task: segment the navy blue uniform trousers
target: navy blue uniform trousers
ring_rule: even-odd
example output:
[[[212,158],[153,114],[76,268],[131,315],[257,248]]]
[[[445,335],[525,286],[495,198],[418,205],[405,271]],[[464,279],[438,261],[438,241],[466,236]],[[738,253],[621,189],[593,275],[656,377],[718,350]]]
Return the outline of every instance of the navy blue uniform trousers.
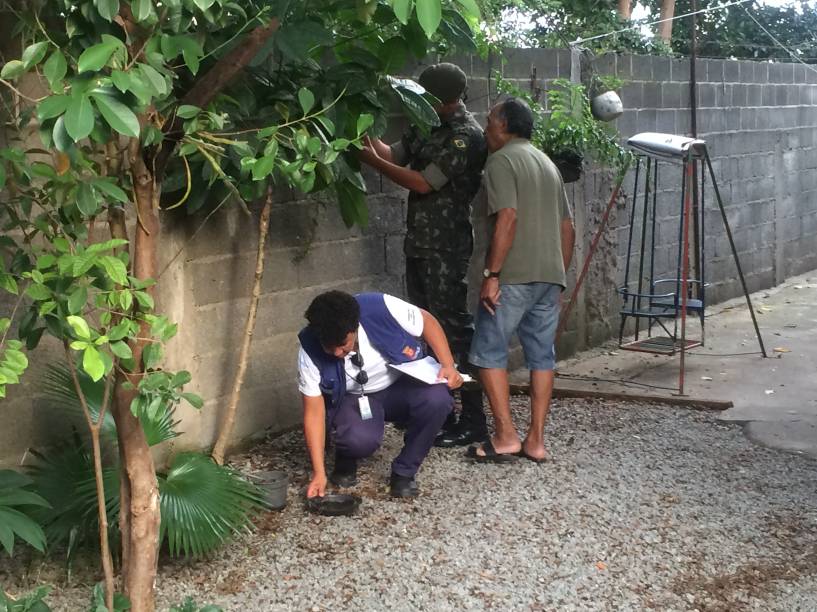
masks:
[[[428,385],[407,376],[401,376],[396,382],[386,389],[373,393],[367,393],[372,415],[371,419],[363,420],[359,408],[360,395],[347,392],[339,407],[330,416],[330,429],[334,434],[336,450],[339,456],[358,459],[370,456],[382,445],[385,421],[407,423],[404,437],[404,447],[392,463],[392,471],[401,476],[414,477],[433,444],[436,435],[452,409],[453,399],[446,384]]]

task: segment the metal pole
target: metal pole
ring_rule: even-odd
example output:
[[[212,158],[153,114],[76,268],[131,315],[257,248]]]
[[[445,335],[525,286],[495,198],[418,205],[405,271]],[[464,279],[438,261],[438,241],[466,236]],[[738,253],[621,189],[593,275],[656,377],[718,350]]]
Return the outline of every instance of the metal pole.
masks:
[[[739,276],[760,348],[763,358],[768,357],[761,335],[747,286],[734,242],[732,234],[725,211],[709,155],[707,150],[704,155],[713,185],[713,190],[715,194],[721,214],[729,243]]]
[[[580,289],[588,272],[591,261],[596,251],[601,238],[606,228],[610,214],[614,206],[628,169],[630,164],[629,158],[625,163],[620,173],[610,198],[609,202],[601,220],[599,227],[591,243],[590,249],[584,261],[582,269],[567,305],[561,314],[560,320],[556,335],[556,343],[559,340],[574,305]]]
[[[688,290],[689,264],[689,233],[692,193],[693,168],[692,147],[690,147],[685,165],[686,174],[685,179],[687,186],[684,202],[683,215],[683,250],[682,273],[681,332],[681,350],[679,372],[679,395],[684,395],[686,341],[686,325]]]
[[[690,90],[690,122],[691,134],[693,138],[698,138],[697,119],[697,80],[696,75],[697,53],[697,17],[694,13],[697,9],[697,0],[691,0],[692,15],[691,20]],[[701,280],[701,263],[700,248],[701,242],[699,224],[699,208],[697,174],[698,170],[696,161],[693,165],[692,194],[692,208],[693,230],[695,279]],[[701,297],[700,284],[696,291],[696,297]]]
[[[646,236],[648,220],[649,199],[650,191],[650,180],[652,168],[656,162],[648,157],[647,161],[645,186],[643,204],[643,208],[639,262],[638,279],[638,290],[636,300],[636,311],[640,313],[642,308],[641,304],[643,288],[644,265],[646,242]],[[639,337],[640,323],[640,316],[636,316],[635,323],[635,340],[637,341]]]

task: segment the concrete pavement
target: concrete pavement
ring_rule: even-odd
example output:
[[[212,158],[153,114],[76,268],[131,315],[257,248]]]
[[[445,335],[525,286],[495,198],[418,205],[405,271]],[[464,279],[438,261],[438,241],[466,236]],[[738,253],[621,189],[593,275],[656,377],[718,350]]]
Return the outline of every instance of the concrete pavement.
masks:
[[[693,349],[686,356],[685,393],[692,398],[733,401],[734,407],[719,414],[721,419],[743,423],[745,432],[754,441],[771,447],[805,453],[817,458],[817,271],[791,279],[778,287],[753,294],[752,299],[769,358],[762,358],[744,297],[711,307],[706,318],[706,346]],[[677,393],[680,356],[668,357],[622,350],[613,343],[559,363],[557,388],[644,394],[672,397]],[[698,337],[698,325],[693,322],[687,337]]]

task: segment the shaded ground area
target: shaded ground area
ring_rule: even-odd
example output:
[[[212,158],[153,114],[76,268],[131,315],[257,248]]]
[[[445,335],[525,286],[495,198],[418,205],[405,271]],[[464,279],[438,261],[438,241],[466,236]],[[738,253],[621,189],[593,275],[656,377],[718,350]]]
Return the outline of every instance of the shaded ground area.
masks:
[[[478,465],[467,462],[460,451],[433,450],[420,475],[423,495],[415,501],[392,501],[386,495],[385,478],[400,441],[399,433],[389,428],[385,448],[363,466],[358,492],[365,498],[357,517],[333,519],[306,515],[299,498],[307,477],[307,461],[298,431],[272,440],[235,462],[245,469],[282,468],[294,476],[287,510],[263,516],[257,532],[241,538],[205,562],[165,562],[159,581],[160,610],[190,594],[200,602],[221,604],[226,610],[688,610],[715,611],[817,609],[817,496],[814,459],[752,445],[735,425],[721,422],[708,414],[673,408],[571,400],[556,403],[548,429],[554,462],[540,466],[522,460],[512,465]],[[51,598],[58,610],[81,610],[88,588],[62,584]],[[30,567],[30,579],[54,580],[54,568]],[[515,398],[516,416],[525,416],[525,399]]]

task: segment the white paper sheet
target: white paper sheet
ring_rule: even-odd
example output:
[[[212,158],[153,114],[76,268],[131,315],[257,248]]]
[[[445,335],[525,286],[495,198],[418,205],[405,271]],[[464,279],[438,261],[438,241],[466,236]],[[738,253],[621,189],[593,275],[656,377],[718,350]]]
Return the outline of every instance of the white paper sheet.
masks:
[[[443,384],[445,381],[438,380],[438,376],[441,365],[432,356],[428,356],[422,359],[401,364],[389,364],[389,367],[408,375],[428,384]],[[466,383],[474,380],[467,374],[460,373]]]

